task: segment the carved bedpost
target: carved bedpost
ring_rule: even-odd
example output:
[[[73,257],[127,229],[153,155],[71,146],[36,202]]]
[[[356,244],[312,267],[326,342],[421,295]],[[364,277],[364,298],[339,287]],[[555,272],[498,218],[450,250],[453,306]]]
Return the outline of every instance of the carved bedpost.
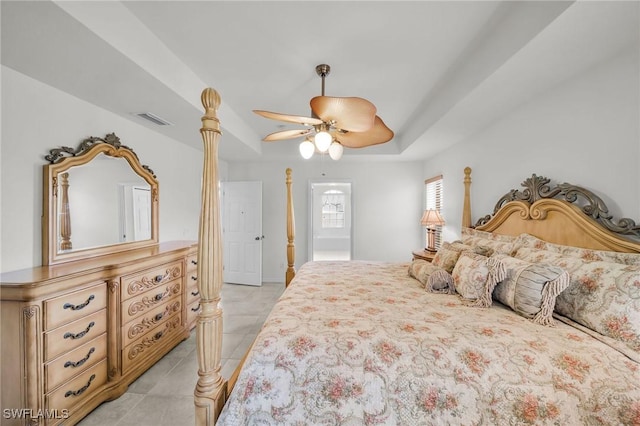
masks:
[[[288,241],[287,248],[287,255],[288,267],[286,273],[286,279],[285,283],[287,287],[295,275],[295,247],[294,243],[295,235],[295,223],[292,190],[292,172],[291,168],[286,168],[286,175],[287,199],[287,237]]]
[[[222,324],[222,310],[219,305],[222,282],[222,240],[220,218],[220,204],[218,188],[218,144],[221,133],[217,112],[220,102],[220,96],[215,90],[208,88],[202,92],[201,100],[206,112],[202,120],[201,133],[204,145],[204,163],[203,168],[201,212],[199,227],[198,254],[198,286],[201,297],[201,312],[198,317],[196,332],[197,357],[199,369],[198,374],[199,378],[194,392],[195,414],[196,425],[213,425],[224,405],[227,385],[221,374]]]
[[[462,220],[462,227],[471,227],[471,210],[470,195],[471,173],[472,170],[469,166],[464,169],[465,178],[464,176],[464,198]]]
[[[68,192],[69,186],[69,173],[61,173],[61,180],[60,184],[61,188],[61,198],[60,221],[60,238],[61,236],[60,250],[68,250],[72,249],[72,243],[70,239],[71,235],[71,227]]]

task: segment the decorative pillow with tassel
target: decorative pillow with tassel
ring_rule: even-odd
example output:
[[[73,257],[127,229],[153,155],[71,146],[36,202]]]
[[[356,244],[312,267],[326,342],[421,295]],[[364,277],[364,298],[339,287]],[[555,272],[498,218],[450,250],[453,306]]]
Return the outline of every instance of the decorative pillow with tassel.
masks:
[[[570,280],[568,272],[557,266],[544,264],[532,263],[503,254],[496,254],[491,257],[499,260],[506,268],[506,278],[497,284],[493,292],[494,299],[506,305],[520,315],[530,319],[535,323],[547,326],[554,326],[553,313],[557,296],[568,287]]]
[[[456,290],[464,300],[468,301],[471,306],[484,307],[490,307],[492,302],[492,293],[496,284],[504,279],[506,274],[505,266],[496,258],[483,256],[475,253],[464,251],[460,255],[452,274],[455,287]]]
[[[452,294],[456,292],[453,286],[453,280],[450,274],[443,269],[427,261],[419,259],[415,259],[411,264],[409,268],[409,275],[422,283],[427,291],[437,293],[443,293]]]
[[[491,248],[480,246],[473,246],[467,245],[458,240],[453,242],[444,242],[434,257],[432,261],[433,264],[442,268],[450,274],[453,270],[461,252],[466,251],[470,251],[485,256],[489,256],[494,252]]]

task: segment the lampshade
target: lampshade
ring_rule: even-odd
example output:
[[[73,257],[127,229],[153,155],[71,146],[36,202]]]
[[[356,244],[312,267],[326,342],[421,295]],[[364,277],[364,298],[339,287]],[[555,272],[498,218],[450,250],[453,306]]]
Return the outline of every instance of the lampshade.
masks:
[[[342,145],[339,142],[336,141],[332,142],[329,148],[329,156],[334,160],[339,160],[342,156],[344,149]]]
[[[310,140],[306,139],[300,144],[299,148],[301,156],[305,159],[310,159],[313,155],[315,150],[315,146],[314,145]]]
[[[332,140],[332,136],[326,131],[322,130],[317,133],[314,138],[315,145],[320,152],[326,152],[329,148],[331,144]]]
[[[444,220],[437,210],[433,209],[428,209],[424,211],[424,212],[422,217],[420,221],[421,225],[429,227],[439,225],[444,225],[445,221]]]

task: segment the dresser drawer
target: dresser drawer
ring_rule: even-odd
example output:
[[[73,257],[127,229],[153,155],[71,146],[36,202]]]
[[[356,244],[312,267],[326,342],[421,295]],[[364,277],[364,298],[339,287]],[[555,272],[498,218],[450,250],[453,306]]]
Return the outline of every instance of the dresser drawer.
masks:
[[[150,356],[165,342],[171,339],[171,337],[183,331],[182,324],[182,315],[180,313],[168,319],[162,324],[156,327],[134,341],[123,349],[122,358],[122,371],[125,375],[131,368],[142,363],[144,358]]]
[[[201,310],[200,300],[199,299],[187,306],[187,325],[191,328],[194,326],[198,316]]]
[[[85,343],[106,332],[107,326],[106,308],[90,315],[45,333],[44,342],[44,346],[45,360],[48,361],[66,352],[72,351]]]
[[[158,306],[141,316],[132,320],[122,327],[122,337],[123,341],[122,345],[126,346],[134,340],[145,334],[157,326],[165,322],[171,317],[181,312],[182,308],[182,301],[180,295],[176,295],[169,299],[166,304]]]
[[[44,307],[45,331],[55,328],[61,325],[84,317],[106,307],[107,296],[105,282],[76,292],[44,301]]]
[[[186,296],[187,304],[190,304],[196,301],[200,301],[200,295],[199,290],[197,284],[197,282],[193,283],[188,283],[187,286]]]
[[[122,277],[121,280],[121,299],[125,300],[148,291],[162,286],[166,283],[182,276],[182,270],[183,266],[181,260],[173,263],[167,264],[150,269],[143,272]]]
[[[107,381],[107,363],[105,358],[97,364],[91,367],[84,372],[62,385],[54,391],[47,394],[45,398],[46,400],[46,407],[51,410],[68,410],[75,405],[82,403],[83,400],[90,396]]]
[[[188,271],[186,275],[186,285],[188,288],[192,288],[192,287],[197,289],[197,285],[198,281],[196,271]]]
[[[46,382],[45,391],[49,391],[102,360],[106,358],[107,350],[107,335],[104,333],[70,352],[64,354],[45,365],[45,372]]]
[[[197,253],[195,254],[189,255],[186,259],[186,271],[189,272],[197,272]]]
[[[170,282],[161,287],[153,289],[130,299],[122,303],[122,323],[126,323],[139,316],[163,304],[169,299],[181,293],[183,288],[182,279],[178,279]]]

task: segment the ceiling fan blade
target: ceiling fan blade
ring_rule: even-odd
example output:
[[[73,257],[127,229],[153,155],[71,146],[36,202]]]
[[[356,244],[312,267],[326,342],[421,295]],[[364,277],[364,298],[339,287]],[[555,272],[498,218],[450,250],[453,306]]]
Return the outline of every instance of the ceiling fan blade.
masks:
[[[363,132],[368,130],[374,126],[376,112],[376,108],[372,103],[365,99],[356,97],[340,97],[318,96],[311,99],[310,103],[311,109],[316,116],[326,123],[331,122],[336,128],[353,132]]]
[[[308,135],[312,133],[313,129],[296,129],[294,130],[285,130],[272,133],[264,137],[262,141],[276,141],[296,138],[301,137]]]
[[[345,147],[352,148],[361,148],[378,144],[384,143],[392,139],[394,135],[393,131],[389,129],[379,117],[375,115],[375,123],[373,127],[367,131],[363,132],[349,132],[343,133],[338,131],[334,133],[334,137]]]
[[[322,120],[316,118],[300,116],[284,114],[261,110],[253,110],[253,112],[263,117],[275,120],[281,121],[301,124],[306,125],[317,125],[322,124]]]

